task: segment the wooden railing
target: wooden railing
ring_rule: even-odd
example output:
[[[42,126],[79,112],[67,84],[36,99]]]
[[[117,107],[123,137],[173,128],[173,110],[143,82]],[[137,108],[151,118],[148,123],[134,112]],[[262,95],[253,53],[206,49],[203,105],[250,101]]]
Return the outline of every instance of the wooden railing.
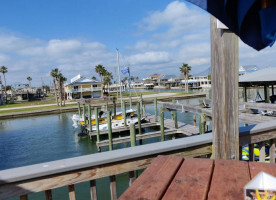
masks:
[[[0,171],[0,200],[20,196],[20,199],[27,199],[29,194],[44,191],[47,200],[52,199],[52,189],[63,187],[68,187],[69,192],[68,196],[70,200],[75,200],[75,184],[83,182],[90,182],[90,189],[91,199],[97,199],[96,180],[105,177],[109,177],[110,183],[110,187],[111,199],[117,199],[116,184],[116,175],[124,173],[129,173],[129,182],[131,184],[135,180],[134,171],[146,168],[156,156],[161,154],[166,155],[176,155],[184,157],[196,157],[211,154],[212,144],[212,133],[200,135],[151,144],[122,149],[89,155],[28,166]],[[269,141],[269,149],[270,153],[268,157],[269,162],[275,162],[275,149],[276,127],[276,120],[264,123],[240,128],[240,149],[245,145],[249,145],[250,155],[250,160],[254,160],[253,148],[255,143],[260,143],[261,145],[259,161],[265,162],[265,142]]]

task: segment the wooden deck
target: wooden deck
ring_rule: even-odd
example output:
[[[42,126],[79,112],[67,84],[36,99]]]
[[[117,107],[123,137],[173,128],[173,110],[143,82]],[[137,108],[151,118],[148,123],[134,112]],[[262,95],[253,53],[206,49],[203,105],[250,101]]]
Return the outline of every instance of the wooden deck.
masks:
[[[126,191],[121,195],[120,200],[137,199],[148,199],[153,200],[162,199],[166,200],[177,199],[192,199],[203,200],[207,199],[214,200],[219,200],[224,199],[231,200],[244,199],[244,192],[243,187],[261,171],[267,172],[273,176],[276,176],[276,164],[272,163],[261,163],[230,160],[220,160],[188,158],[184,160],[182,157],[172,156],[158,156],[152,163]]]

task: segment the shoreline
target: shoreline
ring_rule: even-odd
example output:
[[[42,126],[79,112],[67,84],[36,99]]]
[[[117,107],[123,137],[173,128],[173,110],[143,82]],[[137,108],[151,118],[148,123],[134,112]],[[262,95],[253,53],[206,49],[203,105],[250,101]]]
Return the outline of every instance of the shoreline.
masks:
[[[78,107],[76,103],[74,106],[66,107],[62,107],[54,108],[29,111],[24,111],[20,112],[19,110],[17,113],[15,108],[9,110],[13,110],[16,112],[0,114],[0,119],[9,119],[25,117],[52,114],[60,113],[78,111]],[[178,100],[196,98],[206,97],[206,93],[196,93],[198,94],[179,95],[173,96],[173,94],[172,94],[168,96],[163,96],[159,94],[144,96],[143,98],[143,102],[147,104],[152,103],[155,97],[159,100],[165,101],[169,101],[173,99]],[[92,107],[99,107],[107,104],[103,103],[100,103],[98,104],[93,104]],[[137,98],[133,98],[131,103],[137,103],[141,99]],[[47,105],[41,105],[40,107],[44,107],[51,106],[46,104]],[[120,101],[117,101],[116,105],[120,105]],[[28,106],[30,107],[24,107],[27,108],[33,108],[34,106]],[[127,100],[130,98],[124,98]],[[36,107],[38,107],[39,106],[35,106]]]

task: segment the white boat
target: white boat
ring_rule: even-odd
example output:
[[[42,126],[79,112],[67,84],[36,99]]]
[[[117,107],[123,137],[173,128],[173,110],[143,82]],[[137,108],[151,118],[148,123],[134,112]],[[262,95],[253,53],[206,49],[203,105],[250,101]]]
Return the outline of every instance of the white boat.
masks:
[[[78,114],[74,114],[72,117],[73,125],[71,125],[75,128],[77,128],[79,124],[83,125],[85,124],[84,120],[83,115],[79,116]],[[107,115],[105,111],[100,111],[99,113],[99,117],[98,119],[100,124],[105,123],[107,123]],[[112,121],[114,120],[119,120],[123,119],[123,115],[122,112],[116,112],[116,119],[115,119],[113,115],[112,116]],[[137,110],[130,109],[128,110],[126,110],[126,117],[130,117],[133,116],[136,111]],[[91,118],[92,125],[96,124],[95,115],[92,115]],[[88,120],[88,116],[86,116],[86,120]]]

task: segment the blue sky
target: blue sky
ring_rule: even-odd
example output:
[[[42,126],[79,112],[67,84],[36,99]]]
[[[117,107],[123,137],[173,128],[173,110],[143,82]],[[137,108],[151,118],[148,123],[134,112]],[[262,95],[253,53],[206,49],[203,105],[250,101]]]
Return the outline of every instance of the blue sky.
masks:
[[[116,47],[121,51],[121,67],[129,63],[132,74],[142,78],[154,73],[171,74],[178,75],[181,64],[186,63],[192,66],[192,73],[201,72],[210,66],[209,14],[185,1],[153,0],[141,0],[137,1],[129,0],[103,0],[99,1],[89,0],[43,0],[39,1],[35,0],[1,1],[0,24],[0,65],[8,66],[7,84],[20,83],[27,83],[26,79],[29,75],[33,78],[32,85],[40,86],[42,78],[46,85],[52,80],[48,73],[57,66],[69,80],[79,73],[88,77],[97,76],[94,71],[94,66],[101,63],[114,74],[116,63]],[[247,46],[240,41],[240,65],[248,65],[255,64],[261,67],[275,66],[275,47],[269,47],[262,51],[258,52]]]

